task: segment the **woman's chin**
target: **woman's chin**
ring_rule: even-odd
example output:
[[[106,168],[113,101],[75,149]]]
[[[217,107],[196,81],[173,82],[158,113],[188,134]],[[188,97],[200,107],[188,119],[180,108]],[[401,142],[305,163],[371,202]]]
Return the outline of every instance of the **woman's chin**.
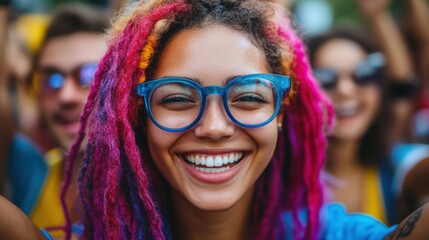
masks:
[[[236,196],[219,196],[218,194],[214,193],[208,193],[206,192],[201,194],[197,197],[192,197],[188,198],[188,201],[196,208],[202,211],[225,211],[232,208],[239,200]]]

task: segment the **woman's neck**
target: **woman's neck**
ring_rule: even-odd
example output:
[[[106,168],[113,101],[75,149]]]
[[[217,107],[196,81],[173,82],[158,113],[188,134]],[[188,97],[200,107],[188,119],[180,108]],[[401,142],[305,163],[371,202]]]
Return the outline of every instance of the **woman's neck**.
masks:
[[[327,155],[327,160],[326,169],[330,172],[335,176],[340,177],[343,175],[360,168],[361,165],[359,161],[359,141],[355,140],[349,140],[329,139],[329,145]]]
[[[240,201],[230,208],[226,210],[214,211],[206,211],[198,209],[190,203],[181,195],[174,191],[172,193],[172,210],[171,224],[173,236],[173,239],[200,240],[201,239],[209,240],[213,239],[249,239],[251,235],[249,231],[250,227],[250,210],[253,194],[253,189],[250,189]]]

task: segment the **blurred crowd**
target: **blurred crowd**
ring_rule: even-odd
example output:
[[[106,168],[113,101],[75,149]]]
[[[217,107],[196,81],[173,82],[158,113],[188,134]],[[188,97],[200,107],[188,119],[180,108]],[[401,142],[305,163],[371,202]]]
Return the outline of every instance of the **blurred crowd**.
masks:
[[[401,0],[406,8],[401,15],[393,15],[390,8],[391,0],[355,0],[359,8],[355,10],[366,20],[361,26],[347,22],[331,22],[333,13],[328,1],[318,0],[293,1],[278,0],[273,2],[282,6],[287,13],[293,16],[305,42],[315,78],[333,104],[336,119],[326,133],[329,141],[324,178],[328,188],[327,201],[343,202],[349,212],[363,212],[372,215],[387,224],[395,224],[423,204],[429,202],[429,122],[429,3],[425,0]],[[64,218],[61,208],[62,204],[69,208],[74,220],[79,218],[77,190],[68,191],[67,203],[60,203],[61,186],[65,157],[79,131],[79,118],[84,109],[89,90],[97,70],[97,64],[105,53],[107,44],[104,34],[110,28],[110,19],[127,1],[115,1],[93,5],[86,3],[60,4],[47,13],[16,13],[11,2],[0,0],[0,193],[20,208],[39,227],[54,231],[64,224]],[[76,176],[72,181],[71,188],[76,189]]]
[[[325,169],[327,173],[330,199],[344,203],[350,212],[365,212],[387,223],[395,223],[424,203],[428,201],[429,186],[428,151],[428,130],[427,105],[429,93],[427,86],[429,79],[428,70],[429,22],[429,11],[427,1],[421,0],[404,1],[406,11],[401,19],[395,20],[389,10],[390,0],[358,0],[357,5],[360,13],[366,21],[363,27],[359,28],[343,24],[339,24],[324,31],[318,31],[314,34],[307,33],[307,41],[308,51],[314,75],[333,104],[335,115],[335,122],[331,130],[327,135],[329,142]]]

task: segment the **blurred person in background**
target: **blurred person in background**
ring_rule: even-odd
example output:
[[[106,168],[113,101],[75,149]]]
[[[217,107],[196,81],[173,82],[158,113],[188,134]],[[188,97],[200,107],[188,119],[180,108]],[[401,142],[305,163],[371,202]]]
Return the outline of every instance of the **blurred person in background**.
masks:
[[[429,146],[426,144],[404,144],[403,146],[394,148],[392,158],[396,165],[396,170],[392,182],[392,189],[394,194],[397,198],[396,205],[398,218],[400,219],[409,214],[418,208],[429,202],[429,156]]]
[[[8,97],[8,87],[6,70],[5,65],[6,59],[5,54],[6,48],[8,21],[9,11],[7,2],[0,4],[0,114],[2,121],[0,125],[0,133],[2,137],[0,139],[0,194],[5,195],[7,168],[7,157],[12,140],[14,126],[13,125],[13,119],[10,108],[10,103]]]
[[[400,33],[393,18],[388,10],[389,0],[358,0],[360,9],[377,39],[380,47],[385,56],[387,63],[388,82],[386,86],[391,99],[389,103],[392,110],[392,126],[388,129],[387,138],[388,144],[391,148],[389,159],[394,167],[394,173],[392,181],[392,193],[395,200],[393,208],[397,209],[398,219],[402,219],[416,209],[429,201],[429,182],[427,178],[429,171],[429,146],[424,143],[429,143],[429,133],[428,128],[429,122],[422,122],[422,117],[429,121],[429,101],[427,101],[429,94],[429,11],[426,1],[416,0],[405,1],[408,9],[408,28],[415,40],[413,46],[406,44],[407,37]]]
[[[331,200],[343,203],[349,212],[362,212],[370,214],[384,222],[388,219],[386,209],[389,209],[391,194],[387,191],[382,191],[389,189],[392,170],[384,159],[386,148],[382,133],[385,127],[386,107],[382,107],[382,86],[381,64],[373,65],[374,62],[381,61],[370,41],[364,38],[362,34],[355,29],[347,28],[337,28],[323,35],[316,36],[309,41],[310,56],[315,76],[319,81],[322,87],[332,101],[335,111],[335,123],[334,128],[328,137],[328,142],[326,170],[339,181],[330,185],[331,195]]]
[[[383,54],[378,53],[374,42],[363,32],[348,28],[337,28],[325,34],[311,38],[309,42],[310,56],[315,75],[322,87],[333,102],[336,115],[336,124],[329,138],[326,169],[331,174],[339,181],[331,186],[332,200],[344,203],[349,212],[362,212],[370,214],[384,222],[395,223],[397,219],[394,209],[395,200],[391,190],[391,182],[394,171],[390,159],[390,152],[394,144],[403,139],[406,134],[406,127],[407,119],[412,109],[412,96],[415,90],[414,74],[412,69],[410,57],[405,45],[404,41],[391,17],[387,12],[388,0],[371,1],[360,0],[359,4],[371,27]]]
[[[388,102],[391,109],[393,118],[388,121],[393,123],[387,133],[387,140],[389,145],[404,141],[410,141],[409,127],[410,115],[412,113],[415,95],[417,92],[418,80],[415,75],[412,62],[412,57],[408,49],[404,38],[390,13],[388,8],[391,0],[358,0],[357,2],[371,32],[375,37],[377,41],[377,45],[383,54],[386,62],[386,76],[388,80],[384,86],[391,101]]]
[[[423,0],[409,0],[403,1],[406,6],[405,18],[402,26],[402,30],[407,41],[408,46],[412,54],[413,65],[417,76],[420,81],[420,86],[418,91],[417,100],[411,123],[411,136],[413,141],[424,143],[429,143],[429,56],[429,6],[427,1]]]
[[[49,23],[49,16],[46,14],[24,14],[19,16],[10,23],[8,34],[8,43],[6,51],[6,55],[7,73],[9,85],[9,92],[12,104],[12,109],[14,121],[17,125],[17,129],[26,136],[37,141],[44,139],[39,127],[37,125],[38,112],[36,100],[33,94],[27,91],[26,82],[29,76],[31,69],[32,61],[37,50],[40,46],[43,36]]]
[[[43,153],[44,158],[39,170],[35,171],[33,165],[40,162],[33,161],[27,162],[25,158],[18,161],[16,157],[21,152],[11,149],[8,162],[8,173],[11,187],[12,201],[28,215],[37,226],[46,228],[62,225],[65,221],[61,210],[60,191],[63,174],[63,160],[68,149],[78,134],[80,117],[99,61],[105,52],[107,48],[103,35],[105,31],[109,26],[109,15],[104,11],[80,4],[62,6],[57,9],[43,39],[40,50],[36,56],[31,76],[28,84],[36,95],[37,103],[39,108],[41,125],[49,135],[54,147]],[[73,190],[67,202],[72,209],[76,195]],[[36,145],[43,145],[43,142],[36,142]]]
[[[8,159],[12,153],[16,163],[28,161],[33,163],[33,171],[38,171],[44,164],[42,155],[38,148],[29,140],[29,130],[35,125],[22,124],[21,119],[35,119],[34,105],[26,93],[25,88],[25,80],[28,76],[31,67],[31,54],[18,31],[19,27],[20,18],[9,23],[12,13],[10,2],[5,1],[0,5],[1,25],[1,52],[0,56],[2,63],[0,73],[0,116],[1,120],[0,129],[1,136],[0,149],[0,194],[9,198],[12,198],[10,179],[8,175]],[[37,42],[36,34],[32,34],[31,38],[33,43]],[[33,23],[33,27],[38,23]],[[30,185],[31,183],[24,183]]]

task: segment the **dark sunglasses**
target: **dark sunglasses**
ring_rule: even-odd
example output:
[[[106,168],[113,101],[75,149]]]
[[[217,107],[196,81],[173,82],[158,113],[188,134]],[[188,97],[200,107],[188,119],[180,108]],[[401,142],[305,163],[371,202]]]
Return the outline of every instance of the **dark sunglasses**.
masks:
[[[98,67],[98,64],[92,63],[86,63],[88,64],[83,64],[72,69],[71,71],[67,72],[51,67],[42,68],[36,72],[38,77],[34,84],[38,84],[37,89],[41,89],[43,91],[52,91],[61,89],[63,86],[67,76],[71,76],[74,81],[80,86],[85,88],[89,87],[94,80],[95,73]]]
[[[384,65],[384,59],[381,53],[373,53],[368,55],[368,58],[360,64],[357,67],[351,74],[352,79],[357,85],[362,86],[370,84],[374,84],[379,85],[383,81],[384,75],[383,71]],[[331,90],[335,88],[338,82],[339,78],[338,74],[335,70],[328,68],[314,68],[313,71],[314,75],[319,82],[322,88],[326,90]]]

